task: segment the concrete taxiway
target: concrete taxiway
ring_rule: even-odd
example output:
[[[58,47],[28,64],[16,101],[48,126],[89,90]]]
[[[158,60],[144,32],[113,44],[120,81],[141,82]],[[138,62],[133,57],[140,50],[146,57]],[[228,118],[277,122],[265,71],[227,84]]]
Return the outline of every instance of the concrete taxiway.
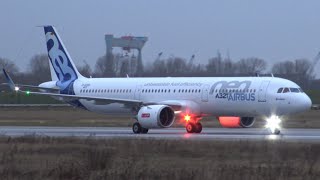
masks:
[[[313,141],[320,142],[320,129],[282,129],[280,135],[270,135],[270,133],[267,129],[251,128],[232,129],[220,128],[204,128],[201,134],[187,134],[184,128],[150,129],[148,134],[133,134],[131,128],[117,127],[56,127],[12,126],[7,126],[5,127],[0,127],[0,135],[5,136],[10,136],[15,137],[28,135],[58,137],[86,137],[109,138],[143,138],[166,139],[183,139],[216,140],[214,139],[223,140],[275,140],[298,141]]]

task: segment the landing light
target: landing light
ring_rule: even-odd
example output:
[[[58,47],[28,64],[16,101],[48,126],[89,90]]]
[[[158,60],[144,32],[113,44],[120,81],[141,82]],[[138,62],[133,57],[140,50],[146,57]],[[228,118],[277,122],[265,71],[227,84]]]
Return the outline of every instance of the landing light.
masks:
[[[184,120],[188,122],[189,121],[191,120],[191,116],[187,115],[185,115],[184,118]]]
[[[17,91],[19,91],[20,88],[16,86],[15,86],[14,90]]]
[[[277,132],[275,131],[280,129],[280,126],[281,120],[278,116],[274,116],[275,115],[271,116],[272,117],[266,119],[267,123],[265,127],[269,129],[271,129],[269,130],[273,133]]]

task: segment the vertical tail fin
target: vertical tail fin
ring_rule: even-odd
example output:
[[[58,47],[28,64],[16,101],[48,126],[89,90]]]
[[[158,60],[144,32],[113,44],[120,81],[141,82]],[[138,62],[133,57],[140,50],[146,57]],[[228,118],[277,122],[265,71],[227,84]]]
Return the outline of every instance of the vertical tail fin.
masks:
[[[57,32],[53,26],[44,26],[44,30],[46,38],[46,42],[50,64],[50,68],[52,80],[56,80],[60,82],[61,86],[67,86],[71,82],[79,78],[83,78],[83,76],[79,73],[63,43]]]

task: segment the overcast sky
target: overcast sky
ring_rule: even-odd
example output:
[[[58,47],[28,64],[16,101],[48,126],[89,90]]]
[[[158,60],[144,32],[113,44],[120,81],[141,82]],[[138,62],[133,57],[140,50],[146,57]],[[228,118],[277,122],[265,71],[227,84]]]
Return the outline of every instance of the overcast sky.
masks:
[[[37,53],[46,53],[45,43],[43,30],[35,26],[50,24],[55,25],[75,63],[80,65],[84,59],[93,66],[99,56],[105,54],[104,34],[113,34],[117,36],[127,35],[148,36],[149,40],[143,51],[143,61],[153,61],[159,52],[164,52],[164,58],[172,55],[189,58],[192,54],[196,54],[196,61],[205,63],[211,57],[215,56],[218,50],[224,55],[229,51],[231,58],[235,60],[245,57],[257,56],[264,59],[270,63],[298,58],[307,58],[312,59],[320,49],[320,0],[303,1],[299,0],[270,0],[266,1],[252,0],[225,0],[221,1],[207,0],[182,0],[178,1],[170,0],[116,0],[112,1],[100,0],[83,1],[79,0],[2,0],[0,4],[0,56],[13,60],[24,70],[30,58]]]

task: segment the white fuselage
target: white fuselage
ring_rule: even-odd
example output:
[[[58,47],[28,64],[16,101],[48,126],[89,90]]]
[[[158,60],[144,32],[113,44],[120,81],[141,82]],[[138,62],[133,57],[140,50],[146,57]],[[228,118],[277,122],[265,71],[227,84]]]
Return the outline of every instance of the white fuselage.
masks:
[[[202,116],[208,115],[217,116],[237,116],[248,117],[278,115],[283,115],[302,112],[310,108],[311,104],[310,98],[303,92],[296,92],[276,93],[281,88],[286,88],[301,89],[298,85],[288,80],[274,77],[210,77],[192,78],[188,77],[174,78],[87,78],[77,79],[73,85],[75,95],[112,98],[140,100],[145,103],[166,104],[176,104],[182,107],[181,111],[187,111]],[[90,111],[115,115],[120,114],[130,114],[134,115],[134,111],[125,105],[116,103],[99,105],[95,104],[94,101],[80,100],[81,104]]]

